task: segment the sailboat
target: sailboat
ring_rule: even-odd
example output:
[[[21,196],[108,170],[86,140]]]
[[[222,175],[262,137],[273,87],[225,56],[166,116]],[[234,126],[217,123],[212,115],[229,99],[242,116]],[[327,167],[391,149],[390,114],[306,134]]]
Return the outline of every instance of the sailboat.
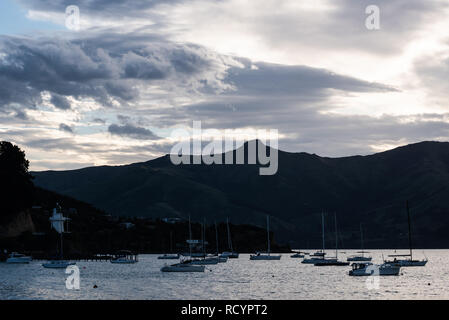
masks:
[[[198,259],[193,259],[189,261],[193,265],[211,265],[218,264],[219,260],[219,256],[207,256],[206,252],[205,233],[205,220],[202,226],[202,233],[201,237],[202,247],[203,255],[202,253],[202,258]]]
[[[179,259],[180,255],[179,254],[175,254],[169,253],[171,254],[163,254],[162,256],[158,256],[158,259]],[[173,252],[173,244],[172,246],[173,240],[173,233],[171,230],[170,235],[170,252]]]
[[[257,253],[253,255],[250,255],[250,260],[280,260],[281,256],[282,255],[270,255],[270,243],[269,224],[269,217],[267,214],[267,239],[268,237],[267,254]]]
[[[362,224],[360,224],[361,243],[361,251],[358,251],[357,254],[362,254],[360,255],[354,255],[347,258],[347,261],[354,262],[364,262],[371,261],[372,259],[372,257],[368,256],[364,256],[365,253],[369,253],[365,251],[364,250],[363,235]]]
[[[176,264],[169,265],[165,264],[160,270],[162,272],[204,272],[206,266],[202,265],[196,265],[192,264],[192,260],[189,259],[183,260],[181,258],[181,262]],[[187,242],[189,245],[189,250],[190,258],[192,255],[192,244],[197,242],[192,241],[192,234],[190,216],[189,217],[189,240],[188,238]]]
[[[338,260],[338,236],[337,225],[337,221],[336,212],[335,214],[335,238],[336,244],[335,255],[335,259],[333,258],[323,259],[314,264],[316,266],[345,266],[349,265],[349,262],[339,261]]]
[[[70,265],[74,265],[77,263],[67,261],[63,259],[63,235],[65,231],[65,225],[63,225],[71,219],[63,216],[60,206],[57,204],[53,211],[53,215],[49,219],[52,228],[54,228],[60,235],[60,250],[58,259],[51,260],[46,263],[43,263],[42,266],[46,268],[66,268]]]
[[[389,255],[389,257],[394,257],[394,259],[393,260],[385,261],[385,263],[396,264],[400,265],[402,267],[423,266],[425,266],[428,261],[427,258],[423,260],[413,260],[412,240],[411,229],[411,223],[410,219],[409,204],[407,200],[406,203],[406,207],[408,219],[408,230],[409,248],[410,252],[409,254]],[[407,259],[408,258],[402,259],[398,259],[395,257],[410,257]]]
[[[233,258],[237,258],[239,257],[239,253],[235,252],[233,249],[232,245],[232,241],[230,233],[229,222],[229,218],[227,218],[227,228],[228,246],[230,250],[230,251],[223,252],[220,256],[221,257],[226,257],[231,259]]]
[[[324,217],[324,213],[322,213],[322,249],[310,255],[309,258],[307,258],[303,259],[301,263],[306,264],[314,264],[323,261],[325,258],[326,253],[325,252],[325,244],[324,225],[325,224]],[[332,258],[328,258],[328,260],[330,259]]]
[[[224,256],[220,256],[219,254],[219,250],[218,231],[217,223],[215,221],[215,225],[216,241],[216,255],[218,258],[218,262],[220,263],[224,263],[228,261],[228,257]]]

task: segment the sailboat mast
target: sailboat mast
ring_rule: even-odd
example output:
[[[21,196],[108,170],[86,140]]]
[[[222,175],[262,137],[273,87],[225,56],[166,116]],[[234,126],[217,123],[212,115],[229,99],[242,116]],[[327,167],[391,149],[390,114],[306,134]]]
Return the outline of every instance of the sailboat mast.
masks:
[[[338,239],[337,224],[337,218],[336,213],[334,213],[335,223],[335,231],[336,247],[336,259],[338,259]]]
[[[218,237],[218,229],[216,221],[215,220],[215,224],[216,238],[216,249],[217,255],[219,254],[219,250]]]
[[[192,255],[192,246],[191,242],[192,238],[191,221],[191,218],[189,214],[189,248],[190,258]]]
[[[363,238],[363,234],[362,223],[360,223],[360,227],[361,239],[361,244],[362,254],[362,258],[364,255],[364,247]]]
[[[232,241],[230,235],[229,220],[229,218],[227,218],[227,226],[228,242],[228,247],[230,248],[231,252],[233,252]]]
[[[268,255],[270,255],[270,242],[269,227],[269,217],[267,214],[267,231],[268,247]]]
[[[409,240],[410,256],[411,260],[413,260],[412,253],[412,248],[411,231],[411,226],[410,219],[409,206],[408,199],[406,202],[406,207],[408,218],[408,225],[409,233],[408,231]]]
[[[325,249],[325,245],[324,230],[324,214],[322,211],[322,250],[324,254]]]

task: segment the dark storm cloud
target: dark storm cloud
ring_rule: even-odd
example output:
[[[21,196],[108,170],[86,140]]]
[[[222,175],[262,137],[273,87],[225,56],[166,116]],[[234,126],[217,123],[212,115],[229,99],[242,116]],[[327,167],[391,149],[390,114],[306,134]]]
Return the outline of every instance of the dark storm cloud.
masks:
[[[63,96],[61,96],[57,94],[52,94],[50,101],[53,105],[55,107],[62,110],[67,110],[71,108],[71,105],[67,98]]]
[[[61,123],[59,126],[59,130],[70,133],[73,133],[73,131],[72,127],[69,126],[65,124]]]
[[[113,124],[108,127],[108,132],[114,135],[129,137],[136,139],[147,140],[154,140],[161,139],[151,131],[145,128],[135,126],[131,124],[129,124],[121,125]]]
[[[125,14],[129,16],[141,16],[145,14],[145,10],[150,9],[161,4],[173,4],[185,2],[185,0],[79,0],[75,1],[71,0],[19,0],[20,5],[21,4],[28,9],[51,12],[65,12],[66,7],[72,5],[76,5],[79,7],[82,14],[100,15],[106,17],[121,17]]]
[[[219,74],[224,70],[222,61],[214,61],[219,55],[208,55],[206,50],[198,46],[177,44],[152,36],[99,33],[94,33],[85,38],[68,40],[53,38],[36,38],[0,37],[0,102],[3,107],[16,104],[26,108],[33,108],[42,103],[42,92],[51,93],[51,103],[57,108],[65,110],[71,108],[67,96],[78,98],[91,98],[103,105],[110,106],[116,101],[125,105],[136,100],[140,94],[139,88],[152,82],[169,81],[171,86],[207,86],[203,80],[216,77],[217,81],[216,86],[220,86]],[[183,79],[189,79],[188,83]]]

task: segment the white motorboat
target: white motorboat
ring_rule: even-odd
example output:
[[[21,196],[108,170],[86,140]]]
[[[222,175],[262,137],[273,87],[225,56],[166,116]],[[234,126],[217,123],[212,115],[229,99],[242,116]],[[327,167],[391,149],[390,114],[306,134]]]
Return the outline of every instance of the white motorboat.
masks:
[[[232,259],[239,258],[239,253],[232,251],[230,252],[224,252],[219,256],[222,257]]]
[[[66,225],[68,224],[69,218],[63,216],[60,205],[56,203],[56,208],[53,209],[53,215],[49,218],[52,228],[56,230],[60,235],[60,243],[59,258],[51,260],[50,259],[47,263],[43,263],[42,266],[46,268],[65,268],[70,265],[74,265],[77,263],[67,261],[63,259],[63,247],[64,249],[63,240],[63,234],[66,233]]]
[[[158,259],[179,259],[180,257],[180,255],[178,254],[165,254],[161,256],[158,256]]]
[[[281,259],[281,255],[270,255],[270,253],[268,253],[264,254],[259,252],[253,255],[250,255],[250,260],[279,260]]]
[[[214,265],[219,263],[219,257],[208,257],[201,259],[197,259],[187,260],[190,264],[195,265]]]
[[[289,257],[294,258],[303,258],[306,256],[300,252],[297,252]]]
[[[75,265],[77,263],[64,260],[49,260],[47,263],[43,263],[42,266],[46,268],[64,268],[64,269],[71,265]]]
[[[114,264],[133,264],[138,262],[138,258],[137,254],[133,254],[133,253],[127,250],[122,250],[118,252],[117,252],[111,260],[110,258],[110,262]]]
[[[218,256],[218,262],[220,263],[224,263],[228,261],[228,257],[222,256]]]
[[[368,256],[365,256],[364,254],[369,252],[364,251],[363,234],[362,224],[360,224],[361,243],[361,251],[358,251],[356,255],[351,256],[347,258],[347,261],[352,262],[368,262],[372,260],[372,257]]]
[[[265,254],[263,254],[259,252],[253,255],[250,255],[250,260],[279,260],[281,259],[281,255],[271,255],[270,252],[270,243],[269,224],[269,217],[267,214],[267,239],[268,237],[267,246],[267,253]]]
[[[394,259],[392,260],[385,260],[384,262],[386,263],[400,265],[398,266],[404,267],[425,266],[429,260],[426,258],[422,260],[414,260],[413,257],[412,243],[411,224],[409,208],[409,204],[407,200],[406,203],[406,207],[408,219],[408,233],[409,247],[410,253],[408,254],[401,254],[389,255],[389,257],[394,257]],[[407,258],[399,258],[401,257],[409,257]]]
[[[374,276],[378,275],[380,276],[395,275],[399,275],[400,270],[401,266],[394,264],[390,264],[386,263],[382,264],[373,264],[370,262],[366,262],[364,263],[354,263],[350,266],[352,266],[352,270],[348,271],[350,276],[369,276],[373,275]]]
[[[206,266],[202,265],[193,265],[189,263],[183,262],[185,263],[181,263],[170,265],[165,265],[161,268],[161,272],[204,272]]]
[[[6,261],[6,263],[13,264],[20,264],[29,263],[32,259],[32,257],[21,254],[16,252],[12,252],[8,257]]]

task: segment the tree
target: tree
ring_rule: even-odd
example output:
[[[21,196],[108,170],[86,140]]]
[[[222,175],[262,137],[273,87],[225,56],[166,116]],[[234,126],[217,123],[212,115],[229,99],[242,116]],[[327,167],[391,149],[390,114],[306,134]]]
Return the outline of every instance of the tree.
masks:
[[[32,204],[34,186],[32,182],[32,175],[28,172],[29,162],[25,156],[25,152],[21,150],[18,146],[6,141],[1,141],[0,144],[0,219],[3,220],[24,209],[29,208]]]

